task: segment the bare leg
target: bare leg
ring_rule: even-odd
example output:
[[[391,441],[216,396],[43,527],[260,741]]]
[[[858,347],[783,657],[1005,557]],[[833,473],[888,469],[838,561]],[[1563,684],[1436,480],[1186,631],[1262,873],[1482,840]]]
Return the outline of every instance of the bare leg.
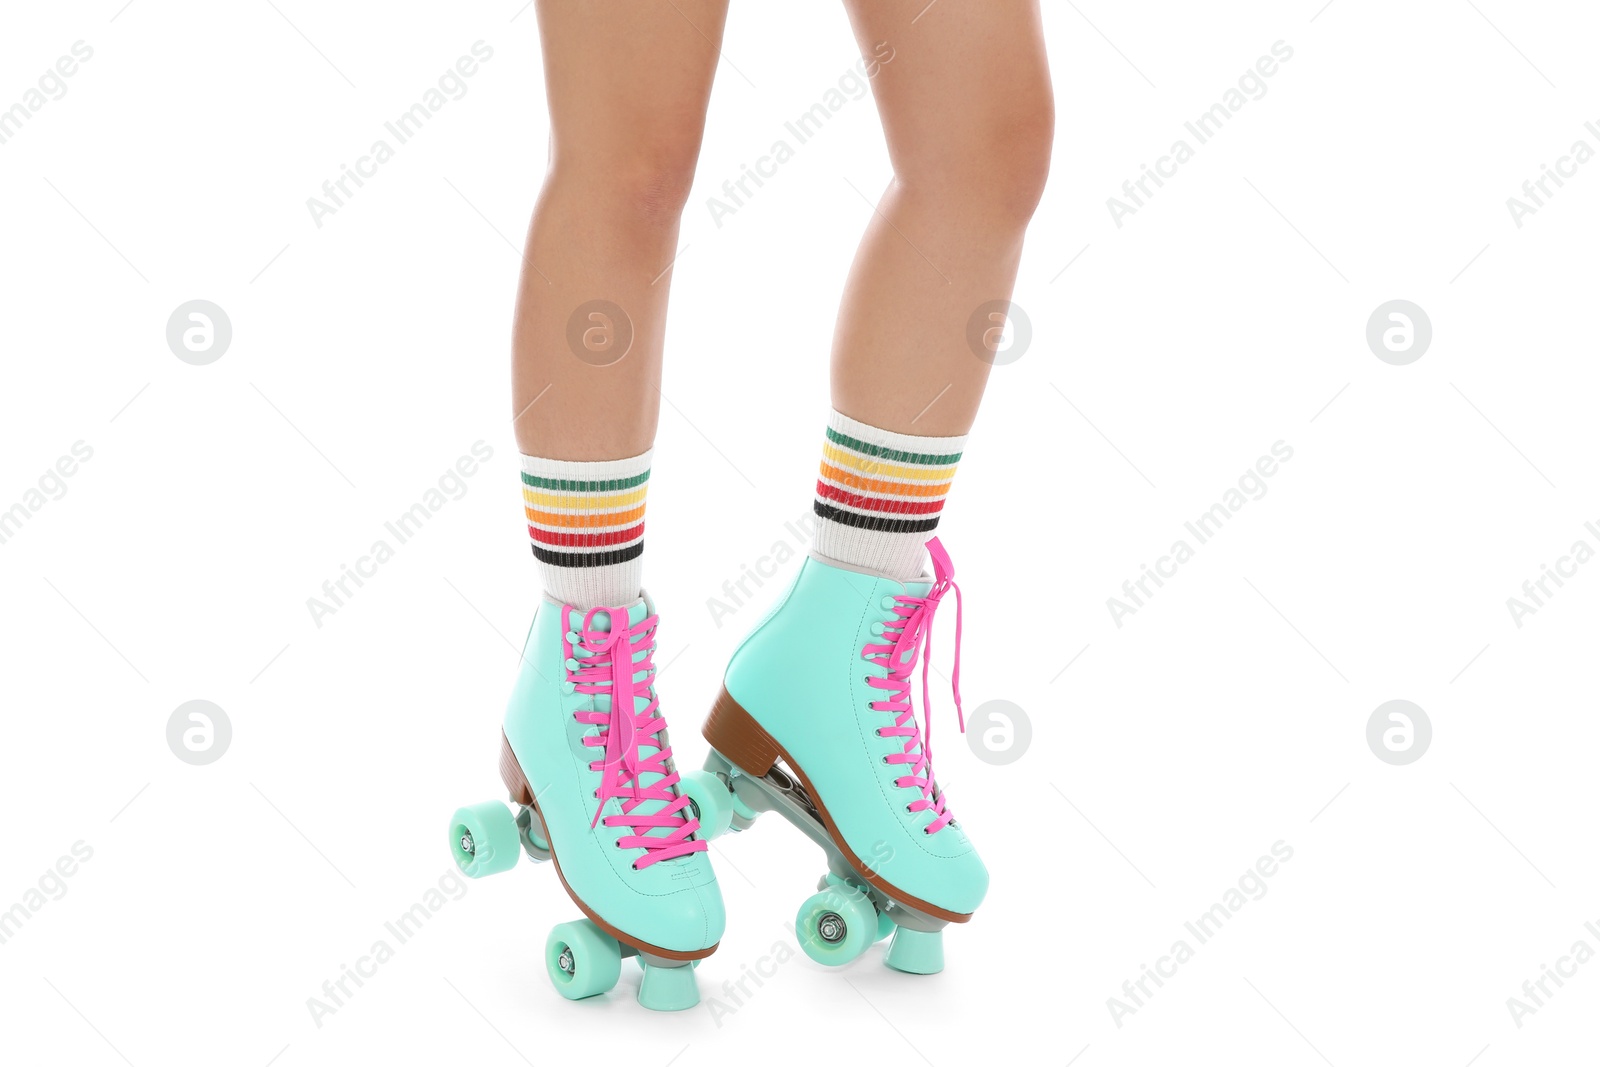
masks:
[[[1010,300],[1025,232],[1046,180],[1055,118],[1037,0],[1005,0],[927,5],[926,0],[845,0],[862,55],[884,55],[883,41],[894,53],[871,80],[895,173],[855,257],[836,328],[832,361],[832,406],[849,417],[898,433],[937,437],[965,435],[975,419],[990,366],[968,345],[968,320],[985,302]]]
[[[669,284],[681,213],[692,183],[728,0],[617,3],[586,0],[539,0],[538,11],[552,129],[550,166],[529,230],[513,335],[513,409],[517,442],[523,454],[587,461],[635,456],[651,447],[657,424],[661,357]],[[621,312],[593,305],[604,300]]]

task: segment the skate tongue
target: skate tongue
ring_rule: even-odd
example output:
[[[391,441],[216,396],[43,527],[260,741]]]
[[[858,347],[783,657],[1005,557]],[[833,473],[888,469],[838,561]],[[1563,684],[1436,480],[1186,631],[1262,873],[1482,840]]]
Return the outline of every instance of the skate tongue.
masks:
[[[600,752],[601,802],[590,825],[607,818],[609,825],[629,824],[635,838],[666,839],[681,836],[689,816],[680,805],[672,812],[666,811],[679,800],[667,783],[669,772],[662,757],[671,758],[663,736],[665,724],[657,709],[653,688],[654,618],[644,597],[629,607],[596,607],[585,613],[579,625],[574,608],[569,623],[574,660],[567,665],[583,677],[583,691],[590,694],[595,706],[587,721],[604,729],[604,743]],[[652,825],[657,820],[677,825]]]
[[[888,676],[884,687],[895,695],[889,700],[872,704],[873,709],[897,714],[895,726],[881,732],[881,736],[906,737],[905,752],[889,758],[890,762],[909,766],[909,772],[896,780],[897,786],[919,788],[923,795],[910,810],[933,810],[934,818],[925,831],[932,834],[950,823],[952,815],[946,810],[944,796],[934,783],[931,761],[931,708],[929,676],[931,661],[932,623],[944,596],[954,590],[956,602],[954,662],[951,672],[951,688],[961,731],[966,732],[959,689],[962,604],[951,561],[936,537],[927,546],[934,564],[935,578],[932,585],[917,589],[908,584],[907,593],[895,598],[897,621],[888,625],[899,628],[892,645],[867,645],[883,657]],[[919,727],[910,695],[911,675],[918,653],[922,656],[923,715]]]
[[[665,779],[666,775],[653,771],[645,771],[639,775],[637,782],[640,792],[644,796],[629,811],[630,815],[652,816],[660,813],[670,802],[665,799],[658,799],[650,795],[661,782]],[[642,742],[639,747],[641,762],[647,761],[662,750],[658,747]],[[661,838],[669,836],[673,832],[669,827],[655,826],[647,829],[640,835]]]
[[[948,558],[941,546],[933,558],[939,578],[923,596],[907,597],[918,605],[901,628],[889,661],[891,675],[906,675],[919,652],[922,658],[922,680],[924,717],[923,746],[927,750],[931,724],[930,686],[928,677],[932,655],[932,629],[935,616],[943,597],[952,590],[955,594],[956,615],[951,687],[960,730],[966,732],[959,688],[962,623],[962,608],[961,593],[948,566]],[[929,541],[930,551],[937,545],[937,537]]]

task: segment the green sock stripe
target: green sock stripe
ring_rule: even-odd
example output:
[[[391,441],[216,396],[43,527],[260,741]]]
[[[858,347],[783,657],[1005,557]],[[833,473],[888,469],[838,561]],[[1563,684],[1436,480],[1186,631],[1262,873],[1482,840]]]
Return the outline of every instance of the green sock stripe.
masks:
[[[961,459],[962,453],[939,455],[908,452],[867,443],[841,433],[830,426],[825,428],[827,438],[836,444],[871,457],[884,459],[894,462],[899,462],[930,466],[942,466],[955,464]]]
[[[644,484],[651,474],[647,470],[640,474],[625,478],[582,481],[578,480],[543,478],[522,471],[522,482],[528,487],[569,492],[608,492],[628,489]]]

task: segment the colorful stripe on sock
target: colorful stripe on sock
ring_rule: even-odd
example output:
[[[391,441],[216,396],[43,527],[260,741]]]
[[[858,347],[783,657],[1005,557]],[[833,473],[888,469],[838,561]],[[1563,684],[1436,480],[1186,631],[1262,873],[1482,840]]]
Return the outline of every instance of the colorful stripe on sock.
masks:
[[[624,562],[638,557],[643,550],[645,500],[649,468],[641,472],[612,478],[587,479],[548,476],[522,471],[523,495],[533,553],[540,562],[562,567],[595,567]]]
[[[920,439],[878,430],[836,414],[828,426],[813,510],[824,519],[865,530],[889,533],[925,533],[935,528],[961,455],[959,449],[948,451],[922,451],[903,446],[912,441],[961,441],[965,439]],[[870,434],[887,443],[879,443],[866,439]]]

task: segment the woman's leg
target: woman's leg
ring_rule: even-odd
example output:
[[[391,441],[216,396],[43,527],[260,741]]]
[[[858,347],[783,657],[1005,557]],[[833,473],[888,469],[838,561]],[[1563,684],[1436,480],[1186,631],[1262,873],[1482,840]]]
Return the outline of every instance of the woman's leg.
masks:
[[[556,859],[563,886],[586,917],[551,930],[545,952],[547,971],[561,995],[575,999],[604,993],[617,982],[623,950],[637,951],[643,970],[637,997],[645,1007],[679,1011],[698,1000],[691,962],[711,955],[724,932],[724,910],[697,813],[676,770],[654,684],[657,616],[641,593],[644,497],[656,420],[668,267],[695,164],[726,10],[726,0],[538,0],[552,132],[549,170],[530,229],[514,330],[514,417],[528,530],[546,595],[534,615],[502,727],[501,776],[519,810],[516,820],[498,801],[459,810],[450,833],[461,869],[474,877],[514,866],[524,850]]]
[[[1010,298],[1026,230],[1047,178],[1054,124],[1053,100],[1037,0],[1005,0],[927,5],[926,0],[846,0],[860,50],[869,56],[878,42],[887,41],[895,53],[871,81],[895,173],[866,231],[849,277],[835,335],[832,370],[834,407],[853,418],[899,432],[935,436],[965,434],[974,421],[990,367],[968,346],[968,320],[981,304]]]
[[[873,890],[872,903],[848,886],[823,887],[797,917],[796,929],[806,954],[824,962],[843,963],[873,940],[887,917],[896,928],[884,963],[898,970],[930,974],[943,966],[941,925],[966,921],[985,898],[989,874],[934,778],[925,735],[913,702],[913,679],[939,604],[953,588],[950,557],[932,544],[932,578],[922,574],[923,543],[934,526],[980,400],[989,365],[968,343],[968,322],[983,305],[1009,300],[1024,231],[1042,190],[1054,121],[1036,0],[847,0],[861,52],[878,66],[872,82],[896,172],[856,256],[837,327],[833,360],[833,400],[816,491],[817,536],[789,592],[735,651],[703,732],[714,750],[708,766],[744,777],[740,789],[775,794],[769,772],[779,758],[804,785],[816,816],[773,803],[827,846],[832,874]]]
[[[547,591],[581,608],[624,603],[638,597],[645,490],[659,407],[660,367],[667,301],[680,217],[691,186],[728,0],[673,0],[672,4],[539,0],[538,11],[552,129],[549,170],[529,229],[514,330],[513,406],[529,531]]]
[[[871,82],[895,169],[856,255],[837,323],[832,361],[832,413],[815,503],[819,521],[816,549],[825,556],[904,579],[921,573],[922,543],[933,530],[983,393],[993,351],[975,346],[975,337],[998,334],[992,312],[1010,298],[1026,228],[1042,192],[1049,163],[1054,120],[1053,102],[1037,0],[989,0],[983,4],[927,3],[923,0],[846,0],[861,53],[885,57]]]

